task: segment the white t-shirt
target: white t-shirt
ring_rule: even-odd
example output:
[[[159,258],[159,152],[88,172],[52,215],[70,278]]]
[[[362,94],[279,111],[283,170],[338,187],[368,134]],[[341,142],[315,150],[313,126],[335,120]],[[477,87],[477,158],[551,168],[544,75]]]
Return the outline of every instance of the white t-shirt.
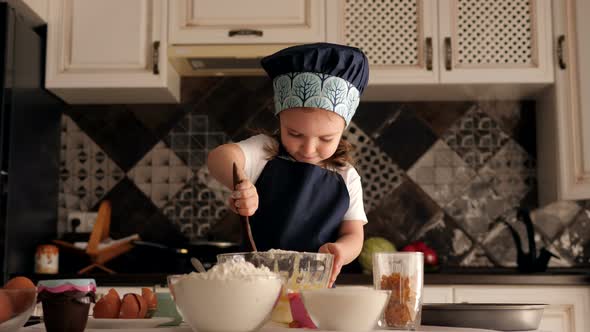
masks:
[[[271,146],[277,142],[274,139],[266,135],[260,134],[236,143],[243,151],[245,158],[245,164],[244,171],[252,183],[256,182],[265,166],[268,161],[269,153],[265,150],[265,146]],[[366,224],[367,218],[364,210],[361,181],[359,174],[351,164],[345,167],[337,170],[344,180],[349,193],[350,201],[349,207],[343,218],[344,221],[349,220],[359,220]]]

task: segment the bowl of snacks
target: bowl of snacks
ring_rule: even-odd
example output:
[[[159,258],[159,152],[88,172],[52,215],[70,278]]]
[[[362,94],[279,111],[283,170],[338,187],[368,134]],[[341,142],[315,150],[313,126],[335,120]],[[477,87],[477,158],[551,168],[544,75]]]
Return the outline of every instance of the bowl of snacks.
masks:
[[[302,290],[327,288],[331,274],[333,262],[333,255],[321,253],[302,252],[279,250],[268,250],[270,251],[235,253],[231,253],[221,254],[217,256],[218,263],[231,261],[240,262],[249,262],[258,267],[265,267],[279,275],[283,281],[284,285],[279,301],[274,309],[271,317],[272,321],[278,323],[291,324],[295,321],[292,312],[291,304],[294,300],[298,300],[298,296],[288,296],[291,295],[298,295]]]
[[[21,277],[15,277],[7,282],[0,290],[0,332],[9,332],[16,331],[23,327],[31,315],[36,305],[37,293],[36,287],[29,278]]]
[[[255,267],[252,263],[228,261],[223,263],[219,263],[206,272],[181,275],[173,275],[168,277],[168,285],[175,303],[185,322],[195,331],[220,332],[248,332],[257,330],[268,321],[280,295],[282,286],[282,280],[277,274],[264,267]]]

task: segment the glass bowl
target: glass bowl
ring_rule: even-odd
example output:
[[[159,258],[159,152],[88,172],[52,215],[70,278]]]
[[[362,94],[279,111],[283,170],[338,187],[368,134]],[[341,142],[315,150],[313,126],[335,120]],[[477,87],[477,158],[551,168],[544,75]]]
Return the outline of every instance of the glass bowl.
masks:
[[[279,274],[283,281],[284,286],[279,301],[273,311],[271,318],[273,322],[290,324],[293,320],[289,299],[287,294],[294,293],[299,293],[303,290],[314,289],[327,288],[331,274],[333,262],[333,255],[331,254],[274,250],[259,252],[225,253],[217,255],[217,259],[218,263],[234,260],[235,261],[247,261],[258,267],[263,266],[268,267],[271,271]]]
[[[25,288],[21,289],[0,289],[0,332],[11,332],[16,331],[23,327],[33,312],[36,305],[37,293],[36,288]]]

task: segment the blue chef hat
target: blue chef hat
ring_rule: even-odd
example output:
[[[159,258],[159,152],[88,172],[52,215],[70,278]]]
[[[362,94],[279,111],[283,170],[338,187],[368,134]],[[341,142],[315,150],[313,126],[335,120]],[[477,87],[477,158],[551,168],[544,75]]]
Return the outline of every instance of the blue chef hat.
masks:
[[[353,116],[358,105],[360,96],[368,82],[369,67],[367,58],[358,48],[328,43],[316,43],[289,47],[262,59],[261,65],[273,81],[275,108],[275,114],[287,109],[295,107],[313,107],[325,109],[336,113],[343,117],[347,126]]]

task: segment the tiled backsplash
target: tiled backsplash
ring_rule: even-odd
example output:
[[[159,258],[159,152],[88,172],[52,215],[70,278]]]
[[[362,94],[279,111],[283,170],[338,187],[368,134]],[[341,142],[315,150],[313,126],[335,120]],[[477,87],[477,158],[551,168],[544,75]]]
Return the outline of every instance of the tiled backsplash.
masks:
[[[514,218],[517,207],[537,208],[537,194],[535,160],[535,123],[534,102],[452,102],[376,103],[362,102],[345,136],[355,147],[356,166],[363,179],[365,205],[369,220],[365,229],[367,237],[376,235],[388,238],[400,247],[414,240],[424,240],[438,251],[444,264],[457,267],[515,266],[516,251],[508,228],[497,221],[500,216],[513,225],[526,243],[525,228]],[[60,233],[65,230],[69,210],[96,210],[100,200],[109,199],[113,205],[111,233],[117,237],[138,231],[144,239],[167,243],[187,239],[235,238],[236,227],[227,227],[228,210],[225,206],[228,191],[210,179],[206,167],[207,152],[221,143],[240,140],[250,135],[250,129],[273,129],[278,124],[272,113],[272,94],[270,81],[265,78],[183,78],[182,105],[103,105],[71,106],[64,112],[63,121],[59,207]],[[554,266],[590,266],[590,202],[556,202],[533,213],[537,234],[537,248],[545,246],[560,256],[562,260],[551,260]]]

